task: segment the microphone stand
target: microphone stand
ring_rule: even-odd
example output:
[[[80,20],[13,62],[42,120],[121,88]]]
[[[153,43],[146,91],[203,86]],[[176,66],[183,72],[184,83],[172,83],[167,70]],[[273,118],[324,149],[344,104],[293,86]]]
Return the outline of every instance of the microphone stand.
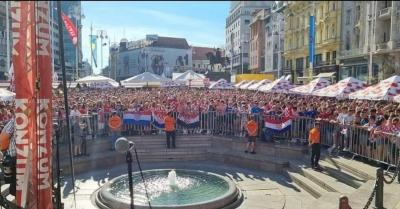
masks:
[[[131,148],[129,148],[127,152],[126,150],[126,160],[128,171],[128,178],[129,184],[130,198],[131,202],[130,203],[130,208],[133,209],[134,209],[134,196],[133,183],[133,179],[132,164],[133,160],[132,159]]]

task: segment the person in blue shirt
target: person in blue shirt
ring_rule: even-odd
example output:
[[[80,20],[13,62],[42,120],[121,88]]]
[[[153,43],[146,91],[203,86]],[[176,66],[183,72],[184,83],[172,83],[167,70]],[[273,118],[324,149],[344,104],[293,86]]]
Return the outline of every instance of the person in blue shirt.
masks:
[[[251,114],[258,114],[263,112],[263,108],[262,110],[258,105],[258,102],[254,102],[254,105],[251,109]]]

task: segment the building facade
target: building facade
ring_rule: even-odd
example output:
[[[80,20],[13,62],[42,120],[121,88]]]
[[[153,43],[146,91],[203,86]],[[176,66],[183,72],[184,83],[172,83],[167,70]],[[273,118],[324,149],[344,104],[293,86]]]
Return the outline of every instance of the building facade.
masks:
[[[287,5],[287,1],[278,1],[274,2],[270,11],[266,14],[265,21],[265,71],[263,72],[274,75],[277,79],[283,75],[290,75],[290,71],[283,71],[285,60],[283,56],[284,49],[285,27],[285,20],[283,12]]]
[[[231,1],[231,5],[229,15],[226,19],[225,34],[225,50],[226,56],[230,58],[230,66],[226,66],[233,74],[240,73],[243,71],[247,71],[249,66],[249,56],[250,24],[253,12],[258,9],[265,9],[271,6],[271,1]]]
[[[292,82],[299,83],[311,80],[316,75],[320,73],[330,73],[337,81],[338,76],[339,66],[337,60],[337,55],[340,49],[341,33],[341,11],[342,1],[290,1],[284,11],[285,18],[285,38],[284,49],[285,67],[284,71],[290,71],[292,76]],[[309,17],[315,12],[315,53],[313,66],[309,64]]]
[[[249,54],[250,58],[249,69],[252,73],[258,73],[265,70],[265,65],[265,18],[266,14],[271,10],[269,9],[259,9],[254,11],[252,15],[252,19],[250,25],[250,49]]]
[[[111,58],[110,63],[116,63],[111,65],[109,70],[111,74],[115,71],[116,80],[122,80],[145,72],[149,72],[168,77],[172,77],[172,72],[182,72],[192,68],[192,49],[184,38],[163,37],[156,35],[147,35],[145,39],[130,42],[126,39],[122,39],[119,44],[118,49],[114,49],[113,53],[117,53],[109,57]]]
[[[68,16],[71,20],[73,24],[77,27],[78,31],[78,47],[74,45],[72,41],[68,32],[67,32],[65,27],[62,27],[63,34],[64,50],[65,61],[66,73],[67,80],[74,80],[80,77],[79,72],[82,66],[82,38],[81,34],[82,30],[81,19],[82,18],[81,1],[62,1],[61,4],[62,12]]]
[[[9,69],[7,69],[7,30],[6,25],[7,27],[6,8],[6,4],[7,2],[10,7],[10,2],[8,1],[1,1],[0,4],[0,80],[7,80],[8,78],[8,73]],[[11,23],[11,13],[9,13],[9,23]],[[10,42],[12,41],[11,36],[11,32],[10,34],[9,40]],[[10,45],[10,51],[11,49],[11,43]]]

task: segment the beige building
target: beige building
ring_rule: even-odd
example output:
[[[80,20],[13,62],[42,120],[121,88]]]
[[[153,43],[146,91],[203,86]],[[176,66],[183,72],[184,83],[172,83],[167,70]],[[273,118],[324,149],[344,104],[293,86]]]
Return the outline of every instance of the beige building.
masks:
[[[249,70],[253,73],[257,73],[261,72],[265,70],[265,18],[266,14],[271,10],[269,9],[260,9],[253,12],[252,16],[252,20],[250,24],[250,63]]]
[[[341,1],[290,1],[284,11],[285,18],[285,36],[284,51],[285,67],[284,71],[291,71],[293,82],[298,83],[310,80],[320,73],[325,73],[337,77],[338,71],[337,54],[340,49],[341,33]],[[309,18],[314,12],[315,8],[315,49],[314,66],[312,70],[309,60]]]

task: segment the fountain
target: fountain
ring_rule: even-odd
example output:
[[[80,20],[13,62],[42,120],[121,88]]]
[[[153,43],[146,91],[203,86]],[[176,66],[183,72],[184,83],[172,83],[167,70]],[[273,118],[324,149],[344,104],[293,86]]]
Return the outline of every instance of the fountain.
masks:
[[[175,170],[171,170],[168,174],[169,187],[170,186],[172,188],[176,188],[177,186],[176,180],[177,178]]]
[[[145,185],[138,171],[133,174],[134,190],[134,200],[135,208],[140,209],[149,208],[145,190],[146,187],[152,208],[157,209],[215,209],[223,208],[235,202],[240,202],[240,192],[232,181],[224,177],[217,174],[202,171],[179,169],[175,170],[167,169],[161,169],[157,170],[151,170],[143,171],[145,179]],[[100,209],[130,209],[130,204],[127,174],[108,181],[102,188],[97,191],[95,203]]]

